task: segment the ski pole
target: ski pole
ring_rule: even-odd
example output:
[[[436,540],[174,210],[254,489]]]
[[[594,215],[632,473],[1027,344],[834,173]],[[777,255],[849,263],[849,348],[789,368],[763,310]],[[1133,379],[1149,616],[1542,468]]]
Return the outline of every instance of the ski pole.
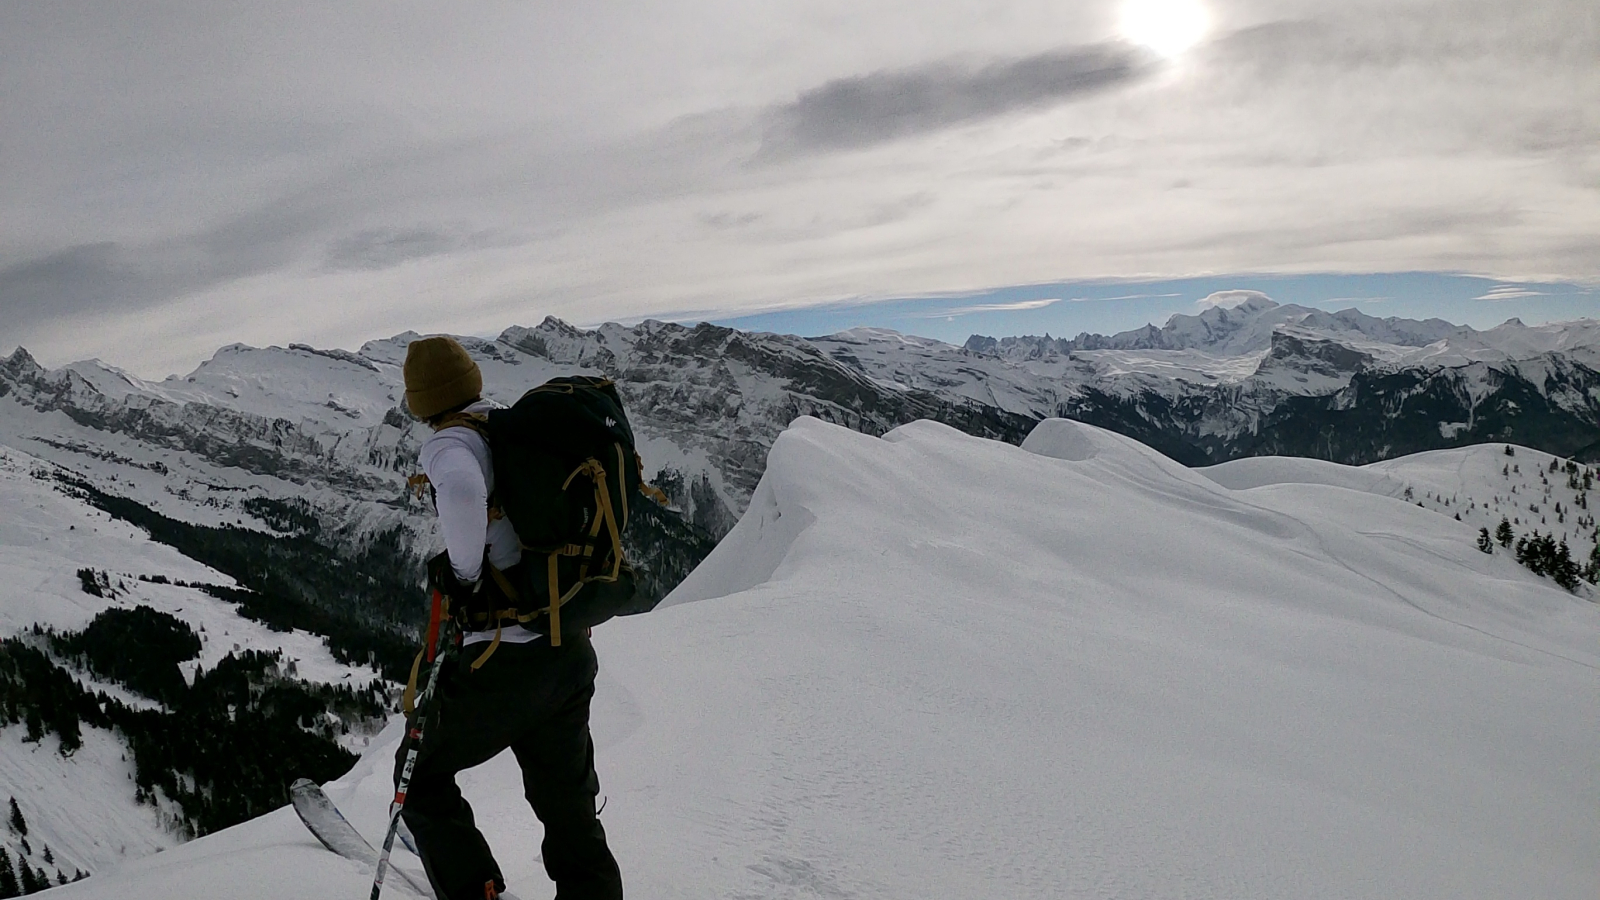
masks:
[[[449,651],[451,620],[439,614],[442,596],[436,591],[433,596],[433,612],[427,651],[433,662],[425,688],[417,701],[406,736],[409,746],[391,805],[389,824],[377,863],[370,900],[379,900],[415,763],[422,745],[426,720],[431,710],[435,689]]]

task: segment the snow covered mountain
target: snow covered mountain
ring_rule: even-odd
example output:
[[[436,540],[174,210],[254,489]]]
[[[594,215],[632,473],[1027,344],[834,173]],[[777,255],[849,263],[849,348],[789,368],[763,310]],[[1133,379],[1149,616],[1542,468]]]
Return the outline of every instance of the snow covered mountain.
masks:
[[[807,418],[780,434],[746,512],[714,552],[656,611],[596,630],[603,668],[594,718],[607,828],[635,897],[929,897],[1194,896],[1241,898],[1593,898],[1600,890],[1600,785],[1596,784],[1600,606],[1530,573],[1497,547],[1486,554],[1473,545],[1478,528],[1516,507],[1577,504],[1568,479],[1594,475],[1534,450],[1494,445],[1430,453],[1357,469],[1315,460],[1251,459],[1197,472],[1115,433],[1069,421],[1044,421],[1020,448],[919,421],[876,438]],[[134,900],[227,893],[250,900],[359,894],[369,875],[319,847],[284,810],[59,890],[60,897]],[[515,765],[505,756],[462,779],[513,890],[526,898],[548,892],[537,857],[539,828],[518,797]],[[370,838],[381,830],[395,727],[328,791]]]
[[[819,348],[891,389],[924,390],[977,402],[1036,419],[1059,416],[1085,421],[1137,438],[1187,465],[1207,465],[1250,456],[1285,454],[1357,464],[1428,450],[1495,440],[1511,441],[1590,461],[1600,460],[1600,319],[1530,327],[1513,320],[1485,332],[1436,320],[1378,319],[1352,309],[1333,313],[1275,302],[1252,291],[1235,307],[1213,307],[1196,316],[1174,315],[1165,327],[1152,326],[1111,336],[989,338],[975,335],[962,347],[871,329],[859,329],[812,340]]]
[[[1583,352],[1592,360],[1600,350],[1600,319],[1529,327],[1516,318],[1484,332],[1438,319],[1418,320],[1373,317],[1353,308],[1333,312],[1291,304],[1279,304],[1257,291],[1231,291],[1233,303],[1213,306],[1196,315],[1173,315],[1163,327],[1153,325],[1108,336],[1085,333],[1072,340],[1041,337],[990,338],[974,335],[966,344],[967,349],[1018,361],[1082,351],[1197,351],[1213,357],[1249,356],[1267,351],[1274,335],[1282,332],[1308,334],[1360,346],[1380,347],[1386,362],[1449,365],[1529,357],[1551,352]]]
[[[175,773],[157,746],[191,735],[203,710],[198,687],[221,671],[283,699],[308,698],[316,715],[300,720],[312,744],[320,739],[336,773],[350,764],[338,749],[362,751],[387,710],[390,691],[372,667],[346,665],[334,659],[321,637],[302,631],[276,630],[239,614],[234,605],[208,592],[207,587],[232,587],[234,580],[152,539],[147,532],[96,508],[77,495],[73,474],[9,448],[0,451],[0,639],[0,803],[14,800],[29,830],[0,833],[0,846],[14,862],[55,879],[103,871],[115,865],[175,846],[208,820],[204,802],[155,789],[162,782],[186,777],[189,789],[210,791],[217,768],[200,762]],[[193,632],[195,650],[171,670],[182,677],[188,717],[172,714],[175,697],[156,698],[137,674],[158,670],[144,664],[155,651],[139,634],[123,632],[123,642],[97,654],[94,647],[62,647],[60,636],[89,633],[121,613],[125,619],[139,610]],[[246,768],[255,761],[236,757],[221,769],[226,789],[241,803],[256,795]],[[330,716],[322,695],[330,689],[366,696],[374,709],[367,715]],[[251,653],[270,656],[254,674],[238,665]],[[106,668],[107,655],[125,656],[135,667],[116,671]],[[251,703],[232,698],[237,721],[245,724]],[[270,747],[274,735],[251,732],[251,740]],[[222,741],[228,728],[205,732]]]

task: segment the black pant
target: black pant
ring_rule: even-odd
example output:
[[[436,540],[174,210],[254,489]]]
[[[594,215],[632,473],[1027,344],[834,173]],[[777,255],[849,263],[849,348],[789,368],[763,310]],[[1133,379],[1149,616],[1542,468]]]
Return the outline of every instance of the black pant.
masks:
[[[467,666],[487,648],[483,643],[462,648],[441,674],[436,711],[426,724],[424,743],[414,769],[403,816],[415,837],[429,878],[441,900],[482,900],[489,880],[504,891],[502,875],[455,781],[456,772],[479,765],[511,747],[522,770],[525,796],[545,828],[543,859],[548,876],[556,883],[558,900],[621,900],[621,877],[594,807],[599,788],[588,721],[598,664],[590,641],[582,635],[564,638],[560,648],[543,639],[527,644],[502,643],[482,668],[473,673]],[[396,782],[407,750],[403,743],[396,760]]]

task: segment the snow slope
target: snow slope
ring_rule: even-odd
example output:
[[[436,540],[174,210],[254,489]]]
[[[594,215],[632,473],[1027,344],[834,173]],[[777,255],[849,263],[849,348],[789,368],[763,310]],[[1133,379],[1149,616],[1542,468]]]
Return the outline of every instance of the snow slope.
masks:
[[[1582,478],[1569,478],[1565,459],[1525,447],[1512,447],[1510,456],[1504,444],[1482,444],[1456,449],[1431,451],[1353,468],[1319,460],[1283,457],[1246,458],[1195,470],[1224,486],[1239,490],[1286,483],[1323,484],[1395,497],[1455,518],[1473,529],[1488,528],[1492,533],[1504,518],[1518,536],[1540,531],[1568,543],[1576,559],[1587,560],[1600,535]],[[1579,472],[1597,472],[1595,467],[1577,467]]]
[[[276,632],[236,614],[235,607],[193,588],[142,581],[138,577],[162,576],[171,581],[232,585],[234,580],[149,539],[146,533],[57,490],[52,483],[53,465],[0,445],[0,599],[0,637],[15,636],[36,624],[68,631],[82,630],[103,609],[144,605],[175,616],[202,633],[201,656],[181,666],[189,678],[197,665],[210,669],[234,650],[282,651],[300,678],[326,683],[365,686],[377,678],[372,671],[348,667],[334,660],[321,637],[303,632]],[[181,840],[156,809],[134,803],[133,767],[120,736],[85,725],[84,746],[69,758],[61,757],[57,737],[48,734],[39,744],[23,743],[24,727],[0,727],[0,802],[15,796],[28,822],[33,865],[72,874],[79,868],[91,873],[177,845]],[[80,681],[138,708],[155,704],[118,685],[95,681],[88,673],[77,672]],[[110,595],[102,598],[86,593],[76,572],[89,567],[108,575]],[[7,831],[0,840],[15,856],[21,843]],[[353,734],[346,744],[359,752],[369,740]],[[43,847],[50,846],[56,865],[42,862]]]
[[[1600,896],[1600,742],[1598,608],[1472,546],[1474,526],[1319,473],[1232,489],[1127,439],[1074,422],[1045,421],[1021,450],[920,421],[877,439],[804,418],[779,437],[747,513],[707,561],[653,614],[611,622],[596,633],[603,669],[594,722],[608,831],[635,898],[806,897],[1586,898]],[[318,848],[283,811],[60,890],[65,898],[210,896],[221,882],[241,898],[357,896],[364,875]],[[505,756],[462,779],[515,892],[526,898],[547,895],[537,857],[539,828],[517,797],[515,768]],[[354,771],[329,789],[360,829],[378,835],[394,728]]]

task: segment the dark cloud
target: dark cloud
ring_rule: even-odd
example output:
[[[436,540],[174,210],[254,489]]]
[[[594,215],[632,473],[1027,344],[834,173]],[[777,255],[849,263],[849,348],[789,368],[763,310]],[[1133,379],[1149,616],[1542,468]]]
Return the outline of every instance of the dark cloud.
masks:
[[[0,269],[0,327],[19,329],[54,318],[97,312],[130,313],[207,288],[281,267],[296,258],[312,229],[323,222],[326,214],[294,203],[277,203],[228,218],[196,233],[135,246],[120,242],[104,241],[76,244]]]
[[[114,302],[118,292],[129,280],[131,269],[116,244],[108,241],[75,246],[0,269],[0,322],[12,326],[53,314],[74,313]]]
[[[376,229],[364,231],[336,241],[327,252],[326,267],[332,271],[355,270],[378,270],[390,268],[412,260],[448,253],[461,248],[464,242],[457,236],[432,228],[413,228],[409,229]]]
[[[860,147],[1026,109],[1051,105],[1132,81],[1151,69],[1152,58],[1127,44],[1109,43],[1063,49],[993,64],[974,70],[946,62],[829,81],[768,112],[762,152],[772,154]]]

